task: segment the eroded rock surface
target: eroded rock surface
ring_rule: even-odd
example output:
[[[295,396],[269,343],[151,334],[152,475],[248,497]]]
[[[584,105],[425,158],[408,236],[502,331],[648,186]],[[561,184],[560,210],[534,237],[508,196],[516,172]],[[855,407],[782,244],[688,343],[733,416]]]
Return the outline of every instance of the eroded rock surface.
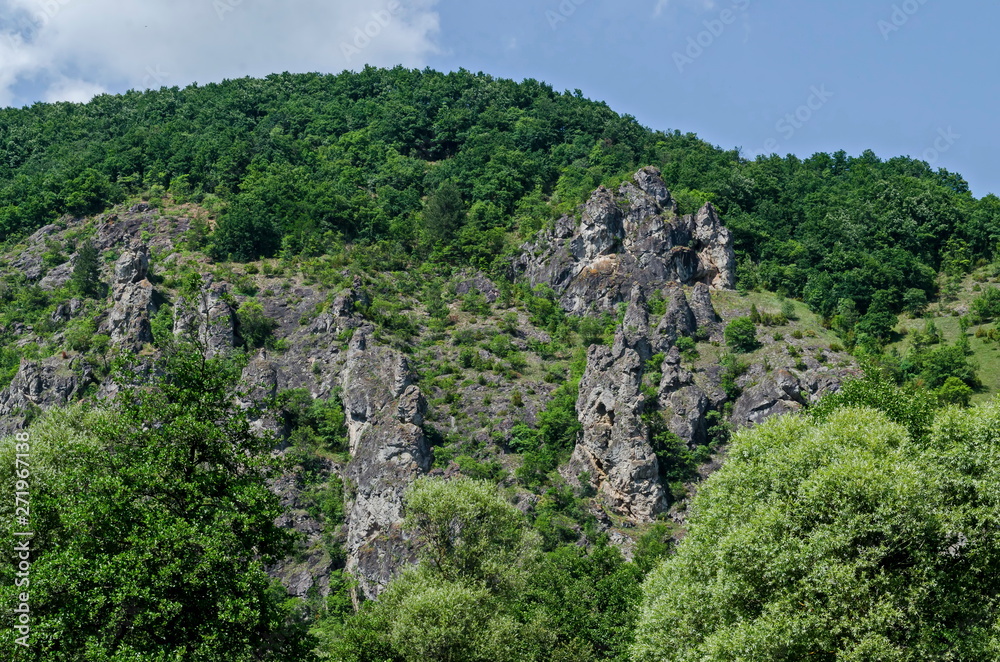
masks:
[[[695,382],[693,374],[682,366],[681,357],[676,347],[673,347],[665,358],[661,368],[662,376],[659,388],[659,405],[668,429],[679,437],[690,446],[704,444],[707,440],[705,416],[713,404],[702,389]]]
[[[36,408],[40,410],[66,405],[76,399],[95,379],[91,366],[80,357],[68,358],[57,356],[40,361],[22,360],[17,373],[9,386],[0,392],[0,434],[7,434],[23,428],[30,411]]]
[[[359,580],[361,588],[368,597],[374,597],[384,588],[402,562],[410,558],[411,553],[401,534],[403,494],[410,483],[430,468],[431,454],[421,426],[427,405],[404,356],[393,349],[376,344],[372,337],[373,327],[367,326],[359,329],[352,339],[342,375],[343,398],[352,458],[345,471],[349,495],[347,523],[347,567]]]
[[[113,344],[135,350],[141,349],[144,344],[152,341],[151,318],[155,311],[153,300],[154,290],[148,278],[149,258],[148,248],[144,245],[139,245],[124,252],[115,264],[112,292],[113,307],[99,330],[108,334]]]
[[[174,335],[192,334],[206,349],[206,353],[211,356],[224,352],[234,347],[236,343],[236,315],[228,295],[228,284],[213,282],[209,276],[192,302],[180,296],[177,300],[174,315]]]
[[[722,224],[714,208],[709,203],[696,214],[680,216],[657,168],[643,168],[614,192],[601,186],[584,205],[580,221],[565,216],[534,241],[522,247],[523,254],[514,264],[515,272],[524,276],[533,287],[542,284],[552,287],[559,295],[562,305],[568,312],[581,313],[589,310],[610,311],[619,303],[627,300],[634,284],[638,284],[647,296],[670,281],[690,285],[701,283],[716,289],[731,289],[735,284],[735,257],[730,233]]]
[[[570,480],[579,480],[585,472],[601,499],[616,513],[637,522],[650,522],[666,505],[665,493],[659,479],[659,465],[649,441],[649,429],[642,420],[645,403],[641,390],[644,360],[642,354],[648,351],[648,329],[641,326],[646,311],[640,294],[635,293],[626,312],[625,321],[617,334],[613,347],[594,345],[588,350],[588,365],[582,378],[576,408],[583,430],[565,472]]]

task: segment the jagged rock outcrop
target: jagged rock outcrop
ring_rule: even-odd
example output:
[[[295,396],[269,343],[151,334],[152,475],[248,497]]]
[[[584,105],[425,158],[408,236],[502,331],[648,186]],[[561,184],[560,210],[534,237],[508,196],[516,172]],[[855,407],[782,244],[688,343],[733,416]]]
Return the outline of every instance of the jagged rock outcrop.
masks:
[[[0,434],[8,434],[24,427],[26,416],[31,409],[36,407],[43,410],[51,407],[62,406],[76,399],[95,379],[91,366],[81,358],[64,359],[60,355],[40,361],[22,360],[17,373],[9,386],[0,392]]]
[[[404,356],[391,348],[377,345],[372,338],[373,328],[365,325],[355,333],[351,341],[342,375],[343,399],[352,458],[345,471],[349,494],[346,547],[348,556],[347,568],[358,578],[361,588],[369,598],[377,595],[411,554],[401,531],[403,492],[413,480],[429,469],[431,454],[421,426],[427,405]]]
[[[330,307],[314,319],[310,329],[311,333],[337,335],[346,329],[357,328],[361,324],[355,313],[357,308],[367,306],[370,302],[363,290],[359,278],[355,278],[353,286],[335,297]]]
[[[127,243],[139,236],[144,227],[151,227],[153,219],[153,208],[147,203],[142,202],[134,205],[126,212],[105,214],[100,217],[93,243],[96,248],[101,251],[107,250],[120,243]]]
[[[636,352],[643,363],[649,360],[652,355],[652,346],[649,339],[649,319],[647,303],[640,287],[636,285],[632,290],[628,304],[615,340],[614,352],[618,353],[620,345]]]
[[[732,419],[734,424],[738,426],[756,425],[773,416],[800,410],[807,402],[802,393],[802,387],[797,377],[787,370],[779,370],[766,376],[758,383],[745,390],[739,397],[734,405]]]
[[[641,392],[644,360],[642,354],[648,352],[648,328],[641,325],[646,314],[640,291],[635,291],[613,347],[591,345],[588,354],[588,365],[582,378],[576,408],[583,430],[564,473],[571,480],[577,480],[586,472],[601,499],[616,513],[636,522],[650,522],[666,505],[665,493],[659,479],[659,465],[649,441],[649,429],[642,420],[645,403]]]
[[[241,405],[248,410],[256,403],[261,403],[275,397],[279,391],[279,369],[275,362],[270,359],[266,349],[261,349],[248,363],[242,373],[242,378],[248,388],[245,400],[241,400]],[[272,416],[263,412],[250,410],[250,418],[252,427],[255,431],[274,438],[278,438],[288,432],[279,421]]]
[[[271,489],[279,497],[283,512],[276,522],[278,526],[296,531],[300,536],[297,542],[298,549],[294,555],[268,569],[269,573],[279,578],[291,595],[305,598],[314,590],[322,596],[328,595],[330,590],[330,575],[340,565],[339,553],[331,555],[329,543],[343,543],[343,527],[338,527],[336,531],[325,530],[323,522],[309,512],[309,506],[303,496],[303,487],[296,474],[286,474],[272,484]],[[323,474],[336,477],[339,467],[329,460],[317,458],[316,463]]]
[[[211,276],[207,277],[194,301],[189,301],[182,296],[177,299],[174,311],[173,335],[184,335],[191,334],[203,345],[208,356],[212,356],[227,351],[235,346],[237,337],[237,320],[235,310],[231,304],[228,294],[228,284],[213,282]]]
[[[770,417],[800,410],[808,404],[816,401],[824,395],[839,391],[845,377],[857,371],[835,371],[827,369],[808,370],[797,374],[789,370],[782,369],[764,375],[757,381],[746,388],[734,404],[731,421],[735,427],[751,427],[759,424]]]
[[[479,292],[491,304],[497,301],[500,295],[500,290],[494,282],[481,273],[475,273],[457,283],[455,289],[457,296],[464,296],[471,292]]]
[[[38,286],[42,289],[48,291],[53,291],[65,285],[71,279],[73,268],[73,262],[67,261],[62,264],[55,267],[48,271],[46,275],[38,282]]]
[[[719,318],[713,306],[709,287],[704,283],[698,283],[693,287],[689,301],[689,306],[694,316],[696,328],[704,331],[707,336],[715,339],[716,334],[720,336],[722,329]]]
[[[74,298],[66,302],[59,304],[50,316],[51,321],[58,323],[68,321],[77,315],[83,308],[83,303],[79,298]]]
[[[654,333],[653,344],[657,351],[665,351],[675,344],[678,338],[682,336],[693,336],[698,328],[696,317],[689,304],[682,287],[675,284],[666,291],[667,308]]]
[[[45,251],[46,239],[58,233],[62,228],[55,224],[48,224],[39,229],[23,242],[28,248],[17,255],[11,262],[11,267],[18,272],[23,274],[29,282],[38,282],[43,276],[46,270],[42,256]]]
[[[580,222],[565,216],[534,241],[522,247],[522,254],[514,263],[514,273],[523,275],[532,286],[549,285],[559,294],[561,303],[567,311],[579,313],[592,309],[609,312],[618,303],[626,300],[634,284],[638,284],[647,296],[670,281],[691,285],[699,282],[716,289],[729,289],[735,286],[735,257],[730,233],[722,224],[712,205],[708,204],[697,213],[678,217],[676,203],[671,199],[658,169],[643,168],[614,192],[601,186],[584,205]]]
[[[144,244],[126,250],[115,264],[112,292],[113,307],[101,327],[102,332],[108,333],[113,344],[135,350],[152,341],[151,317],[155,311],[153,300],[153,286],[147,278],[149,265],[149,256],[148,249]]]
[[[662,375],[659,390],[658,403],[668,429],[691,446],[703,444],[707,441],[705,415],[712,407],[712,403],[705,393],[695,382],[693,374],[682,366],[680,352],[674,347],[667,354],[661,367]]]

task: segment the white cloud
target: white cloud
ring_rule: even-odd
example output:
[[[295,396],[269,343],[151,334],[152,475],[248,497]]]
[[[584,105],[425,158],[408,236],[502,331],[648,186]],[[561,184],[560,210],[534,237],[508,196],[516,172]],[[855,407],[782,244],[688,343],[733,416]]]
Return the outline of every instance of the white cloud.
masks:
[[[86,102],[100,94],[107,93],[107,89],[100,85],[77,79],[62,78],[49,86],[46,91],[46,96],[43,100],[49,102],[59,101]]]
[[[438,51],[434,41],[440,25],[433,0],[248,0],[0,0],[0,106],[15,102],[15,86],[35,88],[37,98],[48,100],[79,100],[107,89],[169,86],[280,72],[333,72],[361,68],[366,64],[424,66],[427,56]]]

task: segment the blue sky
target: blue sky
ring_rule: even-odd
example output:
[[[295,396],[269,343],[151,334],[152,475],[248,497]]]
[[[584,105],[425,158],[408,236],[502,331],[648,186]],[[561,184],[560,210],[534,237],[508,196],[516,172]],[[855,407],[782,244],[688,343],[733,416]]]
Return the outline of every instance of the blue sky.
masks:
[[[24,105],[40,100],[84,100],[99,92],[200,82],[280,71],[338,71],[370,64],[477,70],[512,79],[533,78],[601,100],[652,128],[688,130],[724,148],[740,147],[745,155],[846,150],[853,155],[870,148],[882,157],[909,155],[964,175],[977,197],[1000,190],[1000,170],[995,164],[1000,145],[996,122],[1000,101],[995,69],[1000,59],[1000,5],[984,0],[947,3],[942,0],[797,0],[634,0],[625,4],[596,0],[508,0],[502,3],[435,0],[0,0],[0,105]]]

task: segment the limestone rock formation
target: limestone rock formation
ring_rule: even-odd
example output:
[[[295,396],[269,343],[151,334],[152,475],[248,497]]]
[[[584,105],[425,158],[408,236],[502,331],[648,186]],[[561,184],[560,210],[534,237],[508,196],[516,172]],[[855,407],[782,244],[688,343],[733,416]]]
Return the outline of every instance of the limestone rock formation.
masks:
[[[153,286],[147,278],[149,263],[148,248],[144,245],[139,245],[124,252],[115,265],[112,293],[113,307],[101,327],[102,331],[108,333],[113,344],[137,350],[153,339],[150,320],[155,310],[153,299]]]
[[[662,376],[659,388],[659,405],[669,430],[686,442],[690,446],[704,444],[707,439],[705,415],[712,407],[712,403],[701,388],[695,383],[693,374],[681,365],[681,357],[677,348],[673,347],[666,356],[662,365]]]
[[[802,386],[798,378],[788,370],[780,370],[765,377],[757,384],[745,390],[737,400],[733,410],[733,423],[738,426],[747,426],[759,424],[769,417],[799,410],[805,405],[806,400],[802,393]]]
[[[706,335],[714,339],[716,335],[721,336],[722,329],[719,318],[713,306],[709,287],[703,283],[697,283],[693,288],[689,300],[689,304],[694,317],[697,329],[705,331]]]
[[[8,434],[23,427],[28,413],[33,407],[43,410],[53,407],[62,406],[74,400],[92,383],[96,381],[92,368],[81,358],[64,359],[58,356],[40,361],[21,360],[18,372],[8,387],[0,392],[0,434]]]
[[[698,328],[698,324],[694,313],[689,304],[682,287],[675,284],[666,291],[667,307],[666,312],[655,329],[653,343],[657,351],[665,351],[675,344],[678,338],[682,336],[693,336]]]
[[[181,297],[176,302],[173,333],[177,335],[192,334],[205,348],[208,355],[213,356],[233,348],[236,343],[236,317],[235,310],[229,302],[227,283],[215,283],[208,277],[193,302]]]
[[[861,376],[857,371],[820,368],[796,373],[785,368],[763,376],[755,383],[746,388],[734,404],[731,420],[735,427],[751,427],[759,424],[770,417],[800,410],[809,403],[815,402],[824,395],[839,391],[843,381],[848,375]]]
[[[735,286],[735,257],[730,233],[722,224],[714,208],[709,203],[697,213],[680,217],[658,170],[649,166],[635,174],[632,182],[623,183],[615,192],[601,186],[584,206],[579,222],[564,216],[550,229],[522,248],[522,254],[514,263],[514,272],[524,276],[532,286],[548,285],[558,293],[563,306],[568,312],[581,313],[588,310],[608,311],[627,299],[634,284],[639,284],[647,296],[670,281],[690,285],[701,283],[716,289],[729,289]]]
[[[651,521],[666,505],[665,493],[659,479],[659,465],[649,441],[649,430],[641,418],[645,404],[641,391],[644,360],[641,353],[648,352],[647,328],[640,327],[644,313],[644,303],[638,295],[633,297],[625,316],[626,321],[618,331],[613,347],[593,345],[589,348],[587,368],[581,380],[576,408],[583,430],[565,472],[569,479],[578,480],[585,471],[601,499],[616,513],[634,521]]]
[[[361,588],[368,597],[374,597],[384,588],[402,562],[411,557],[399,527],[402,520],[402,498],[406,488],[415,478],[429,470],[431,455],[422,427],[426,402],[403,355],[390,348],[377,345],[372,337],[373,327],[366,326],[359,329],[352,339],[342,375],[343,399],[352,458],[345,471],[349,494],[346,547],[348,555],[347,567],[359,580]]]

